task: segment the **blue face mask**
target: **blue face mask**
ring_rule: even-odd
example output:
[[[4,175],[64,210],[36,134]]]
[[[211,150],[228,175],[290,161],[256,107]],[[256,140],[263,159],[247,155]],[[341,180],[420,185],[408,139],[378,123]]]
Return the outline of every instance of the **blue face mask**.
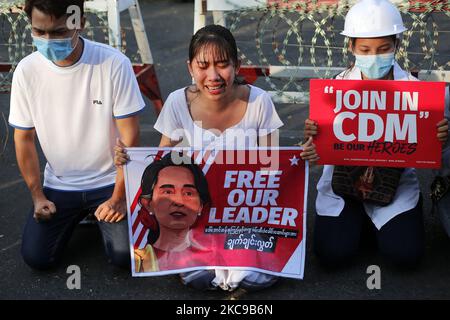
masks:
[[[46,39],[34,36],[32,36],[34,46],[36,46],[37,50],[49,60],[53,62],[58,61],[65,60],[73,51],[76,46],[72,47],[72,42],[73,36],[71,38],[57,39]],[[77,31],[73,34],[77,36]]]
[[[360,69],[362,73],[370,79],[379,79],[385,76],[389,72],[391,68],[394,64],[395,58],[395,52],[390,53],[374,55],[361,55],[355,54],[355,65]]]

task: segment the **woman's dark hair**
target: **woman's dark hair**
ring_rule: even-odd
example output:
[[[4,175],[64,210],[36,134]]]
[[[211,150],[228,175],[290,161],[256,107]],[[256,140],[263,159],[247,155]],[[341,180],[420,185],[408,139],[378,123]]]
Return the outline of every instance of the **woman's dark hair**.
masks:
[[[207,181],[202,171],[198,165],[194,163],[192,159],[188,157],[170,152],[159,160],[155,160],[151,164],[147,166],[143,173],[141,180],[141,197],[143,197],[151,199],[153,194],[153,189],[157,182],[159,173],[161,170],[167,167],[173,166],[186,168],[193,174],[195,187],[200,197],[202,204],[206,205],[210,204],[211,200]],[[159,225],[154,215],[150,215],[146,212],[149,218],[148,225],[152,226],[147,238],[147,243],[152,244],[159,238]],[[177,163],[174,163],[172,156],[177,159]]]
[[[203,49],[210,50],[221,60],[231,60],[236,67],[238,64],[238,55],[236,42],[231,32],[225,27],[218,25],[208,25],[198,30],[192,37],[189,46],[189,61],[192,61],[197,54]]]
[[[397,35],[389,35],[391,36],[387,36],[385,37],[390,37],[391,39],[394,43],[395,44],[398,38],[397,39]],[[350,38],[350,42],[351,42],[353,48],[354,48],[356,44],[356,40],[359,38]]]
[[[192,36],[189,47],[189,61],[192,62],[195,56],[203,49],[211,51],[216,58],[226,61],[231,61],[236,66],[239,64],[237,47],[235,39],[230,30],[222,26],[212,24],[214,25],[208,25],[200,29]],[[234,80],[234,84],[241,85],[245,85],[246,81],[237,77],[237,74]],[[199,92],[195,90],[190,90],[193,92]]]
[[[32,10],[35,8],[44,13],[58,19],[65,15],[70,14],[67,12],[67,8],[74,5],[80,7],[81,17],[84,15],[84,0],[26,0],[24,10],[29,18],[31,19]]]

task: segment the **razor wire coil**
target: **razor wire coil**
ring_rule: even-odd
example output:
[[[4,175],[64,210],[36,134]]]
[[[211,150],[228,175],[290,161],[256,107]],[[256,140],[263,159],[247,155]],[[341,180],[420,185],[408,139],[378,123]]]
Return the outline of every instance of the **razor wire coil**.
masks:
[[[238,44],[238,55],[244,65],[295,67],[311,67],[318,78],[333,78],[331,67],[348,67],[350,63],[348,48],[349,39],[339,34],[342,29],[345,16],[353,1],[348,0],[336,1],[311,0],[301,1],[271,1],[259,7],[243,8],[225,12],[225,18],[228,26],[235,36]],[[450,70],[450,58],[450,0],[434,0],[430,1],[412,0],[397,0],[396,3],[403,17],[407,30],[403,35],[396,56],[398,62],[405,70]],[[0,63],[9,63],[12,67],[7,73],[0,73],[0,92],[9,90],[14,68],[20,60],[34,50],[30,36],[31,30],[29,20],[23,10],[23,0],[0,4]],[[267,86],[281,96],[287,91],[306,91],[307,84],[301,76],[301,69],[293,70],[289,77],[278,78],[266,73],[264,79]],[[109,43],[109,32],[107,12],[86,12],[87,20],[84,37],[105,43]],[[123,41],[120,50],[129,56],[133,62],[139,61],[139,51],[132,52],[131,47],[137,47],[129,44],[131,27],[126,25],[121,29]],[[324,73],[319,73],[319,68],[326,68]]]

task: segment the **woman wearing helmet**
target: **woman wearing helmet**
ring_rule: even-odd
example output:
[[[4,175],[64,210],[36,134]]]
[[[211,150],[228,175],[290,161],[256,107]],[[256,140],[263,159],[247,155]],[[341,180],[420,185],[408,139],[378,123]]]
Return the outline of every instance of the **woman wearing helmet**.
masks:
[[[314,251],[324,266],[335,267],[345,264],[358,253],[360,242],[363,235],[372,234],[371,240],[375,238],[380,252],[393,263],[399,266],[408,268],[416,266],[422,257],[424,249],[424,227],[422,213],[422,201],[416,173],[413,168],[400,169],[368,167],[363,169],[355,167],[341,167],[326,165],[317,187],[316,211],[314,237]],[[345,19],[345,25],[342,34],[350,38],[349,48],[355,57],[355,64],[337,76],[338,79],[364,80],[369,79],[414,81],[418,80],[400,67],[395,60],[395,52],[399,44],[399,37],[405,30],[400,13],[394,5],[387,0],[361,0],[350,9]],[[385,198],[390,200],[380,203],[369,202],[365,196],[351,197],[339,191],[338,174],[346,174],[353,178],[355,194],[361,195],[374,180],[397,176],[397,182],[388,190]],[[437,138],[444,143],[447,139],[448,129],[447,119],[437,123]],[[317,134],[317,123],[308,118],[305,122],[304,136],[308,138]],[[308,158],[318,157],[314,151]],[[358,172],[356,178],[354,172]]]

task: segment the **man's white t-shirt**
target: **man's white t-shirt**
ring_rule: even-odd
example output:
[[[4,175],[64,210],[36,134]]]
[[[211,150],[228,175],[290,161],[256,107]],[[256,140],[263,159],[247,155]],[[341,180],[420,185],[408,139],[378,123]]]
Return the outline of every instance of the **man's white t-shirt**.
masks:
[[[44,186],[52,189],[74,191],[84,191],[114,185],[116,172],[113,162],[113,149],[118,132],[114,119],[129,117],[142,110],[145,106],[129,59],[117,50],[109,46],[84,39],[84,48],[80,61],[69,67],[58,67],[38,52],[33,53],[23,59],[18,65],[13,76],[9,122],[11,126],[24,130],[35,129],[41,146],[47,161],[44,177]]]
[[[250,90],[249,97],[245,114],[240,122],[222,132],[202,128],[201,124],[193,120],[191,116],[186,98],[185,88],[180,89],[171,93],[167,99],[154,127],[159,132],[175,141],[183,139],[182,144],[196,148],[211,149],[246,149],[258,146],[258,137],[267,135],[280,128],[283,124],[268,93],[260,88],[249,85]]]

